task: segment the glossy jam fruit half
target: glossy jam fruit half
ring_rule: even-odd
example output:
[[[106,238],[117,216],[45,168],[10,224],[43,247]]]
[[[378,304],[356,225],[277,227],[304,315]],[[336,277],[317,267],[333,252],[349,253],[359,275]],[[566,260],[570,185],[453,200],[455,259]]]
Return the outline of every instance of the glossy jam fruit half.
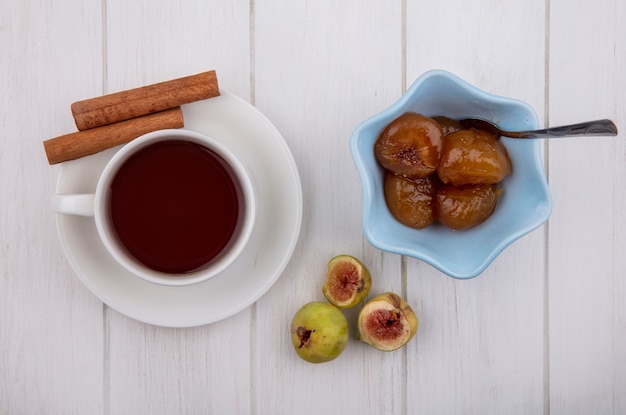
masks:
[[[472,129],[454,132],[445,137],[443,154],[437,170],[438,175],[442,182],[459,186],[469,184],[492,184],[500,182],[512,172],[512,165],[505,147],[495,136],[485,131]]]
[[[483,185],[471,185],[457,186],[441,184],[437,191],[435,207],[436,214],[439,222],[446,226],[455,230],[459,230],[468,229],[482,223],[490,217],[495,208],[500,191],[495,184]]]
[[[401,223],[412,228],[421,229],[431,224],[435,221],[435,202],[436,180],[433,175],[424,178],[412,179],[399,176],[387,171],[385,175],[384,186],[385,199],[388,207],[393,216]]]
[[[375,143],[374,150],[377,161],[386,169],[397,175],[412,178],[423,178],[435,172],[439,164],[443,148],[443,132],[441,127],[435,120],[420,114],[409,112],[403,114],[387,125]]]

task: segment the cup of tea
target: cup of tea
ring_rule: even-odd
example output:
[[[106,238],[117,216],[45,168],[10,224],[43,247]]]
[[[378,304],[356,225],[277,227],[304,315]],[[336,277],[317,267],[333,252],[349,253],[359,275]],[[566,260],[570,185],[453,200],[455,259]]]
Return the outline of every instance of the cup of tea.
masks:
[[[93,217],[101,241],[112,257],[129,272],[149,282],[177,286],[202,282],[218,274],[234,262],[246,246],[253,228],[256,214],[255,192],[250,176],[239,158],[224,144],[206,135],[184,129],[168,129],[148,133],[123,146],[108,162],[99,178],[95,193],[54,195],[52,202],[54,212]]]

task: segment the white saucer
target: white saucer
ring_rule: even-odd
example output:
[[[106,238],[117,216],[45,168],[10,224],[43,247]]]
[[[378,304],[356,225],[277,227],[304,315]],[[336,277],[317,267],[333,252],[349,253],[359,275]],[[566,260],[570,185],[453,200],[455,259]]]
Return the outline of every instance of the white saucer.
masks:
[[[102,301],[117,311],[142,322],[166,327],[189,327],[207,324],[226,318],[248,307],[264,294],[278,279],[291,257],[298,239],[302,218],[302,190],[296,164],[288,147],[279,132],[257,109],[231,93],[221,90],[221,96],[183,106],[185,128],[206,134],[228,144],[239,156],[249,169],[257,192],[258,211],[254,229],[248,245],[236,262],[219,275],[205,282],[185,287],[163,286],[147,282],[127,272],[111,258],[99,239],[93,219],[57,214],[58,233],[67,257],[81,280]],[[57,184],[56,193],[89,193],[95,191],[99,174],[117,149],[113,149],[62,164]]]

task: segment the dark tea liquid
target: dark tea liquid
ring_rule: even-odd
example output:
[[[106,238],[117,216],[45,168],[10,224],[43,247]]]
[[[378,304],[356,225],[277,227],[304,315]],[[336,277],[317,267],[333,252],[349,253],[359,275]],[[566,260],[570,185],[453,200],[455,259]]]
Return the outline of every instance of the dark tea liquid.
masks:
[[[241,189],[233,171],[223,159],[212,151],[198,144],[186,141],[170,140],[156,143],[141,149],[127,160],[117,173],[111,185],[110,211],[113,227],[121,243],[132,256],[151,269],[167,273],[189,273],[203,268],[216,260],[227,250],[238,231],[243,214],[243,206]]]

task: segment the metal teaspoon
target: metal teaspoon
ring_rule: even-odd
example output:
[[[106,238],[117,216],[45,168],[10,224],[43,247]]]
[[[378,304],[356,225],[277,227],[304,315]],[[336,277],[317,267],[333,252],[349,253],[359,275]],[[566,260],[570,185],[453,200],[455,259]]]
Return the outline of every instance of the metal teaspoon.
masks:
[[[502,130],[494,124],[486,120],[474,118],[469,118],[458,121],[464,128],[474,128],[486,131],[498,136],[504,136],[514,138],[551,138],[581,136],[614,136],[618,134],[617,127],[611,120],[607,119],[585,122],[576,124],[553,127],[545,129],[514,132]]]

